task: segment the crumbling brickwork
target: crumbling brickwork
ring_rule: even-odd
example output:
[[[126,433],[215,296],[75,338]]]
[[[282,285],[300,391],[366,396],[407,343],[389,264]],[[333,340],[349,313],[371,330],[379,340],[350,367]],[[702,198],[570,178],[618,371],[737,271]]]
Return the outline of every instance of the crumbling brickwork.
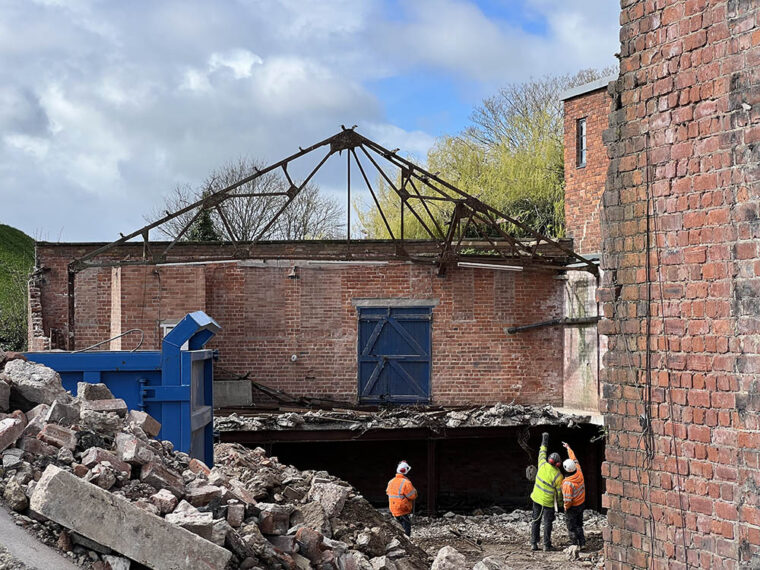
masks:
[[[614,100],[607,140],[611,160],[604,197],[603,236],[605,272],[601,293],[605,317],[599,329],[610,338],[603,379],[603,407],[609,431],[604,467],[609,526],[606,536],[606,568],[722,568],[757,567],[760,563],[760,469],[760,400],[757,395],[757,375],[760,370],[760,259],[757,243],[760,236],[760,29],[760,3],[753,0],[626,0],[622,2],[620,76],[612,91]]]
[[[569,99],[564,102],[565,225],[567,236],[573,239],[574,250],[582,255],[597,254],[601,252],[600,220],[601,200],[605,185],[609,161],[602,136],[608,125],[608,115],[610,107],[610,98],[605,87]],[[586,163],[582,166],[577,165],[577,124],[580,119],[585,119],[586,129]]]
[[[103,267],[83,270],[76,276],[76,347],[81,348],[136,327],[144,332],[143,349],[159,348],[162,324],[174,323],[190,311],[203,310],[218,321],[223,329],[209,344],[220,351],[219,370],[243,374],[250,371],[252,379],[296,395],[331,397],[354,401],[357,397],[357,299],[422,299],[432,301],[432,402],[442,404],[510,402],[563,405],[563,331],[559,328],[545,328],[509,335],[505,328],[557,318],[563,315],[563,284],[550,269],[527,269],[522,272],[507,272],[488,269],[452,268],[440,279],[434,266],[401,262],[345,264],[318,264],[311,262],[246,261],[203,265],[195,263],[209,246],[184,244],[175,247],[192,265]],[[37,297],[41,298],[43,331],[67,329],[66,268],[69,261],[87,251],[80,246],[37,245],[38,263],[44,267]],[[135,347],[141,335],[123,336],[118,346],[125,351]],[[287,277],[295,264],[297,278]]]

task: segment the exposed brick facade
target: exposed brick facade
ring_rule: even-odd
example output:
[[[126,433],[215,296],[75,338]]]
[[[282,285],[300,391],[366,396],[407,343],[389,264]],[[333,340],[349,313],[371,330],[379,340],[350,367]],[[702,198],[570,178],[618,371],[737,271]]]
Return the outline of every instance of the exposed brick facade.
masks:
[[[550,327],[508,336],[504,328],[563,316],[563,281],[555,279],[557,271],[542,269],[508,272],[488,269],[452,268],[440,279],[434,266],[393,261],[376,264],[317,264],[310,262],[245,261],[196,265],[103,267],[82,270],[76,277],[76,347],[81,348],[136,327],[146,333],[142,348],[159,348],[161,324],[178,320],[191,310],[204,310],[219,322],[223,330],[209,345],[220,350],[220,367],[239,373],[251,371],[253,379],[296,395],[325,396],[354,400],[357,396],[357,310],[353,303],[357,298],[436,299],[432,325],[433,342],[432,397],[435,404],[492,403],[498,401],[563,405],[563,330]],[[65,338],[67,331],[67,263],[95,246],[39,244],[37,248],[38,263],[45,267],[39,287],[43,334]],[[205,245],[180,244],[174,249],[191,262],[203,256]],[[111,345],[126,350],[134,348],[140,337],[132,334]],[[297,267],[298,279],[287,278],[294,262]],[[31,346],[37,349],[44,339],[31,338]]]
[[[760,4],[755,0],[626,0],[622,2],[620,79],[615,84],[608,136],[610,159],[603,220],[604,278],[600,293],[606,318],[599,328],[610,339],[603,379],[603,407],[609,431],[603,475],[607,478],[605,503],[609,507],[606,552],[606,568],[727,568],[760,567],[760,398],[756,395],[760,362],[760,166]],[[651,271],[647,274],[647,210],[651,211]],[[650,330],[651,366],[646,366],[647,326]],[[651,431],[641,428],[650,415]]]
[[[606,86],[590,92],[586,92],[564,101],[565,224],[567,236],[573,239],[575,251],[582,255],[601,253],[600,219],[601,199],[605,186],[609,161],[602,136],[608,125],[608,117],[611,100]],[[586,119],[586,161],[584,166],[577,166],[577,123],[579,119]]]

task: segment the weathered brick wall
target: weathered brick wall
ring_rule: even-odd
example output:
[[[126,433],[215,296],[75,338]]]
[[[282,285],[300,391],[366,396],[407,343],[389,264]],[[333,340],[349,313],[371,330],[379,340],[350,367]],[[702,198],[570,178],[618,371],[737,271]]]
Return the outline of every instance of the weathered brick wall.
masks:
[[[574,239],[574,250],[582,255],[601,252],[600,219],[601,199],[605,186],[609,161],[602,137],[603,132],[607,129],[611,98],[604,87],[564,101],[565,226],[567,236]],[[585,166],[577,167],[576,154],[577,150],[576,127],[577,119],[586,118],[586,131],[587,149]]]
[[[760,370],[760,262],[758,251],[760,181],[760,4],[755,0],[623,0],[622,11],[620,78],[616,83],[608,137],[611,160],[604,200],[603,233],[605,274],[601,291],[606,319],[599,325],[610,341],[603,375],[603,409],[610,430],[603,473],[607,480],[608,527],[606,531],[606,568],[732,568],[760,566],[760,463],[760,400],[757,395],[757,375]],[[647,209],[651,210],[651,271],[646,275]],[[646,357],[648,315],[650,328],[651,367]]]
[[[600,345],[605,350],[605,339],[599,337],[596,324],[564,327],[564,361],[563,398],[564,406],[569,408],[599,412],[599,369]],[[597,316],[598,312],[596,298],[597,278],[588,272],[572,271],[566,274],[564,293],[565,297],[565,317],[575,319]]]
[[[159,348],[160,324],[177,320],[191,310],[204,310],[218,321],[223,330],[209,345],[220,350],[219,366],[235,373],[251,372],[251,378],[297,395],[356,398],[357,311],[352,301],[369,298],[434,299],[432,395],[435,404],[487,403],[515,400],[520,403],[562,405],[563,333],[559,327],[507,335],[504,328],[563,316],[563,284],[552,270],[530,269],[520,273],[455,267],[440,279],[432,266],[396,262],[350,265],[297,262],[298,279],[288,278],[292,263],[244,261],[203,265],[131,266],[83,270],[76,278],[76,321],[77,349],[135,327],[146,333],[142,348]],[[66,329],[66,266],[72,256],[83,254],[76,246],[48,245],[38,247],[38,263],[46,268],[38,296],[42,309],[43,332]],[[204,246],[177,246],[191,260],[202,254]],[[121,349],[133,349],[140,335],[122,337]]]

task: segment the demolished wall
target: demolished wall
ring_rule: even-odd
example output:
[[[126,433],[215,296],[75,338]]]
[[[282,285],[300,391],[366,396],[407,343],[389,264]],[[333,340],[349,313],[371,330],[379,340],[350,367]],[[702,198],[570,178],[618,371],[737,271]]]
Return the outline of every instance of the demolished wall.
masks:
[[[606,549],[607,568],[734,568],[760,565],[759,437],[757,375],[760,370],[759,270],[760,205],[760,4],[754,0],[622,1],[620,76],[613,89],[614,102],[607,139],[611,162],[603,200],[604,279],[601,293],[605,318],[599,329],[610,338],[603,379],[603,410],[609,430],[604,469],[609,526]]]
[[[426,300],[432,304],[432,403],[441,405],[503,402],[562,405],[563,332],[557,327],[508,335],[507,327],[563,317],[563,282],[556,279],[556,271],[538,268],[515,272],[453,267],[440,279],[435,267],[398,261],[348,264],[306,262],[244,261],[204,265],[107,267],[80,271],[75,282],[77,348],[109,338],[114,333],[136,328],[145,332],[142,349],[158,348],[162,324],[176,322],[189,311],[202,310],[213,316],[223,329],[208,345],[220,351],[219,367],[236,374],[251,372],[250,378],[297,396],[325,396],[353,402],[357,397],[357,299]],[[93,246],[37,244],[37,259],[43,269],[38,286],[45,336],[66,337],[67,313],[67,263]],[[194,263],[214,246],[179,243],[173,251]],[[124,336],[116,346],[129,350],[135,347],[141,335]],[[36,348],[42,339],[30,338],[30,346]],[[287,278],[295,265],[298,278]],[[298,247],[327,247],[320,243]],[[364,253],[371,260],[372,250]]]

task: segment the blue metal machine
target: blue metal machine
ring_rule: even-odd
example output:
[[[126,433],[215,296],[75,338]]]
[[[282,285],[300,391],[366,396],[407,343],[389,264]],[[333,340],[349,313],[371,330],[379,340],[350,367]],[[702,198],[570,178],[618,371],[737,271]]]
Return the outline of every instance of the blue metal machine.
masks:
[[[221,328],[213,319],[200,310],[187,315],[164,337],[161,351],[30,352],[25,354],[29,360],[46,365],[60,374],[64,388],[76,394],[77,382],[104,383],[116,397],[124,400],[129,408],[147,412],[163,425],[158,437],[172,442],[176,450],[185,452],[213,466],[213,363],[215,351],[202,348]]]

